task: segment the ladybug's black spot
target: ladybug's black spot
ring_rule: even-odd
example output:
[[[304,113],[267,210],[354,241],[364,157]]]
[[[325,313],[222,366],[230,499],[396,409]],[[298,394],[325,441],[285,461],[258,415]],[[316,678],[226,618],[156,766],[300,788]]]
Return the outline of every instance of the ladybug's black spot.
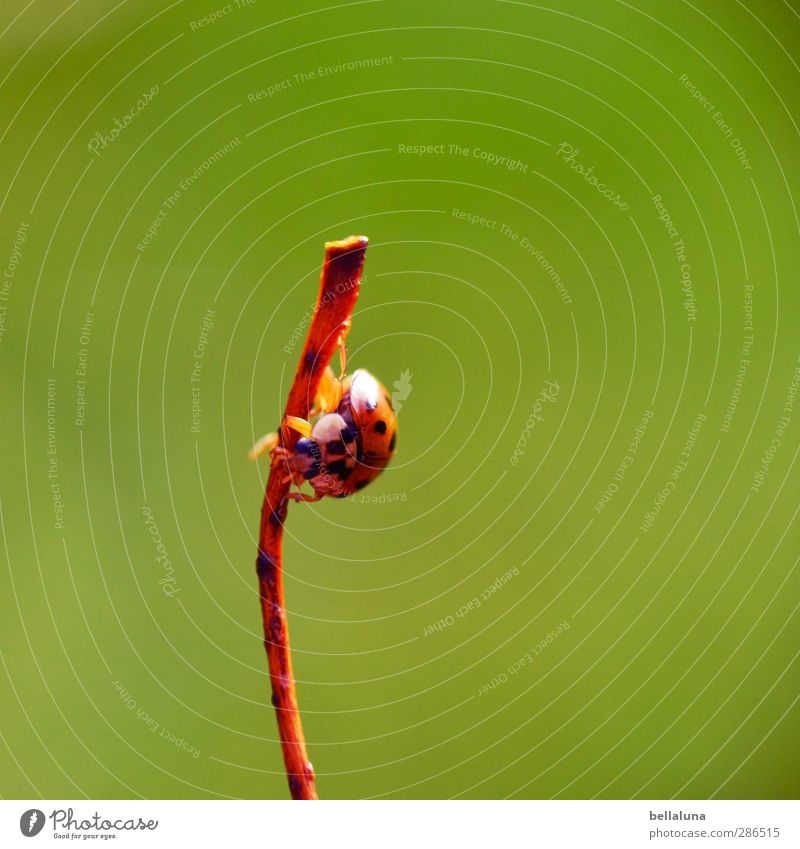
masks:
[[[303,472],[303,477],[305,480],[309,480],[319,475],[320,471],[320,463],[317,459],[312,465],[312,466]]]
[[[280,698],[274,691],[271,697],[271,700],[273,707],[279,707],[281,703]]]
[[[352,469],[347,467],[345,459],[341,459],[328,464],[327,465],[325,470],[330,474],[339,478],[345,480],[350,476]]]
[[[343,440],[331,440],[326,445],[326,449],[327,453],[334,456],[339,455],[343,455],[347,452]]]
[[[392,452],[394,451],[396,443],[396,431],[392,436],[389,445],[389,451]]]
[[[303,471],[304,478],[307,480],[318,474],[321,462],[321,450],[316,440],[312,438],[302,437],[295,445],[295,454],[308,458],[303,464],[307,467]]]
[[[365,487],[369,482],[368,480],[364,480],[357,482],[355,485],[355,491],[359,491]]]
[[[385,434],[387,428],[386,421],[380,420],[375,423],[374,427],[374,431],[380,434]]]
[[[344,428],[341,429],[341,435],[342,441],[346,444],[353,442],[356,438],[356,430],[355,426],[351,424],[347,424]]]

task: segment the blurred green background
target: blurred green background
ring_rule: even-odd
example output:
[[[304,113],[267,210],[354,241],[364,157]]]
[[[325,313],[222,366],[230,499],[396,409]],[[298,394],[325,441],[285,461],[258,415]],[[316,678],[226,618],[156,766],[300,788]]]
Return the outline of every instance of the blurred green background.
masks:
[[[278,422],[317,287],[324,241],[362,232],[370,238],[363,286],[349,341],[350,365],[374,371],[401,399],[399,448],[390,469],[356,499],[290,507],[285,554],[291,637],[307,738],[322,797],[795,798],[800,790],[798,719],[798,306],[798,7],[793,3],[489,2],[221,3],[5,2],[0,16],[1,366],[3,470],[0,480],[2,635],[0,791],[4,797],[287,797],[268,684],[254,565],[259,512],[267,467],[247,462],[246,448]]]

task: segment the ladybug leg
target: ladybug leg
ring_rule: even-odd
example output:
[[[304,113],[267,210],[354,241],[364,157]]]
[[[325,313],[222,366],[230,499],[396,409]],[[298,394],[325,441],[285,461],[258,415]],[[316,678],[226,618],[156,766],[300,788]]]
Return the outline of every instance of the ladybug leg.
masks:
[[[321,411],[325,413],[337,410],[343,393],[342,382],[346,374],[347,355],[346,344],[346,338],[351,326],[351,322],[348,318],[341,326],[337,343],[339,355],[340,371],[338,379],[329,365],[324,372],[318,393],[318,398],[323,398],[320,407]]]
[[[300,417],[294,416],[284,416],[281,426],[282,432],[286,435],[287,430],[293,430],[305,437],[310,437],[312,432],[312,426],[310,422]]]
[[[345,341],[351,326],[350,319],[342,323],[337,341],[340,364],[340,373],[338,379],[329,365],[327,366],[322,376],[314,401],[314,405],[309,415],[312,417],[337,410],[343,393],[342,382],[346,373],[347,354]]]
[[[351,320],[349,319],[342,323],[338,339],[338,343],[340,366],[340,371],[339,380],[341,381],[346,375],[347,354],[346,347],[346,338],[351,328]]]
[[[310,413],[310,417],[334,411],[338,408],[342,393],[342,387],[341,380],[336,378],[332,369],[328,366],[323,373],[315,399],[314,407]]]
[[[271,452],[271,464],[273,469],[282,464],[285,475],[281,478],[281,483],[293,483],[299,486],[303,483],[304,477],[301,470],[297,465],[297,455],[292,451],[281,445],[276,445]]]
[[[272,449],[271,454],[273,466],[283,461],[287,474],[282,482],[293,481],[299,485],[303,480],[302,460],[295,452],[279,444]],[[302,418],[293,416],[284,416],[281,426],[284,443],[287,439],[288,431],[293,430],[307,438],[311,436],[312,426],[308,421]]]
[[[271,452],[277,447],[279,439],[277,432],[271,432],[261,437],[253,446],[248,453],[248,459],[255,460],[267,453]]]
[[[322,494],[318,493],[311,495],[298,491],[288,493],[287,498],[300,502],[310,503],[319,501],[323,496]]]
[[[248,453],[248,457],[252,460],[255,460],[267,453],[270,453],[271,463],[273,465],[283,460],[290,469],[289,461],[293,453],[277,443],[279,440],[277,433],[272,432],[267,434],[257,441],[253,447]],[[289,473],[283,482],[292,480],[293,476]]]
[[[264,455],[269,453],[274,457],[279,448],[279,435],[275,432],[270,432],[259,439],[248,452],[248,456],[251,460],[255,460]],[[310,436],[312,431],[312,425],[306,420],[298,417],[290,416],[286,416],[280,426],[285,438],[287,428],[294,430],[304,436]]]

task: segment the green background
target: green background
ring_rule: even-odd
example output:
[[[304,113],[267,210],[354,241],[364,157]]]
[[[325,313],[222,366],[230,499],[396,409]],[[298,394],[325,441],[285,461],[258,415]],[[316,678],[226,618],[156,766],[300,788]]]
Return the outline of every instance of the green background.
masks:
[[[205,26],[191,25],[225,3],[5,2],[0,16],[0,257],[6,282],[0,355],[2,382],[2,631],[0,791],[4,797],[286,797],[287,791],[270,700],[253,558],[266,465],[247,462],[246,448],[277,423],[300,346],[291,340],[315,297],[324,241],[363,232],[371,241],[349,346],[350,364],[370,368],[390,387],[409,371],[395,461],[357,500],[291,506],[287,524],[286,591],[300,701],[321,797],[795,798],[798,793],[798,465],[800,410],[790,394],[798,365],[798,3],[470,2],[245,3]],[[688,311],[673,239],[652,200],[659,194],[685,246],[694,315]],[[168,197],[216,152],[238,137],[171,205],[145,250],[137,249]],[[158,93],[98,155],[88,148],[155,85]],[[706,419],[651,527],[642,529],[702,413]],[[151,510],[175,578],[169,585],[142,511]],[[747,292],[752,285],[752,345],[738,385]],[[198,340],[205,343],[198,376],[199,432],[192,432],[192,372]],[[783,416],[789,417],[759,488],[752,485]],[[653,412],[627,470],[614,481],[646,412]],[[84,422],[76,424],[80,361],[86,365]],[[617,206],[584,177],[593,175],[629,208]],[[514,170],[481,158],[481,151],[521,163]],[[549,379],[560,387],[553,401],[536,402]],[[683,74],[713,107],[708,110],[680,80]],[[63,503],[63,528],[57,526],[53,482]],[[437,153],[403,152],[413,145],[444,145]],[[573,147],[584,176],[558,151]],[[611,483],[618,488],[602,510],[596,506]]]

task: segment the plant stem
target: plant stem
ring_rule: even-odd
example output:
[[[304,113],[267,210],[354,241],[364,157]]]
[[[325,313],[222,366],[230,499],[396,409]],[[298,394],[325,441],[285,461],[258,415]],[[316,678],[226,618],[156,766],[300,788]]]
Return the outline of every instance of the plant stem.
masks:
[[[282,464],[272,464],[262,507],[257,564],[266,649],[269,665],[273,704],[276,710],[283,756],[292,799],[317,799],[313,769],[308,759],[297,699],[291,659],[284,596],[282,548],[290,482],[284,480],[286,473]],[[358,294],[367,243],[364,236],[353,236],[341,241],[327,243],[318,297],[304,346],[287,400],[285,414],[307,419],[322,376],[338,345],[340,334],[347,329]],[[280,443],[291,450],[298,438],[297,432],[289,431],[284,435],[279,427]]]

